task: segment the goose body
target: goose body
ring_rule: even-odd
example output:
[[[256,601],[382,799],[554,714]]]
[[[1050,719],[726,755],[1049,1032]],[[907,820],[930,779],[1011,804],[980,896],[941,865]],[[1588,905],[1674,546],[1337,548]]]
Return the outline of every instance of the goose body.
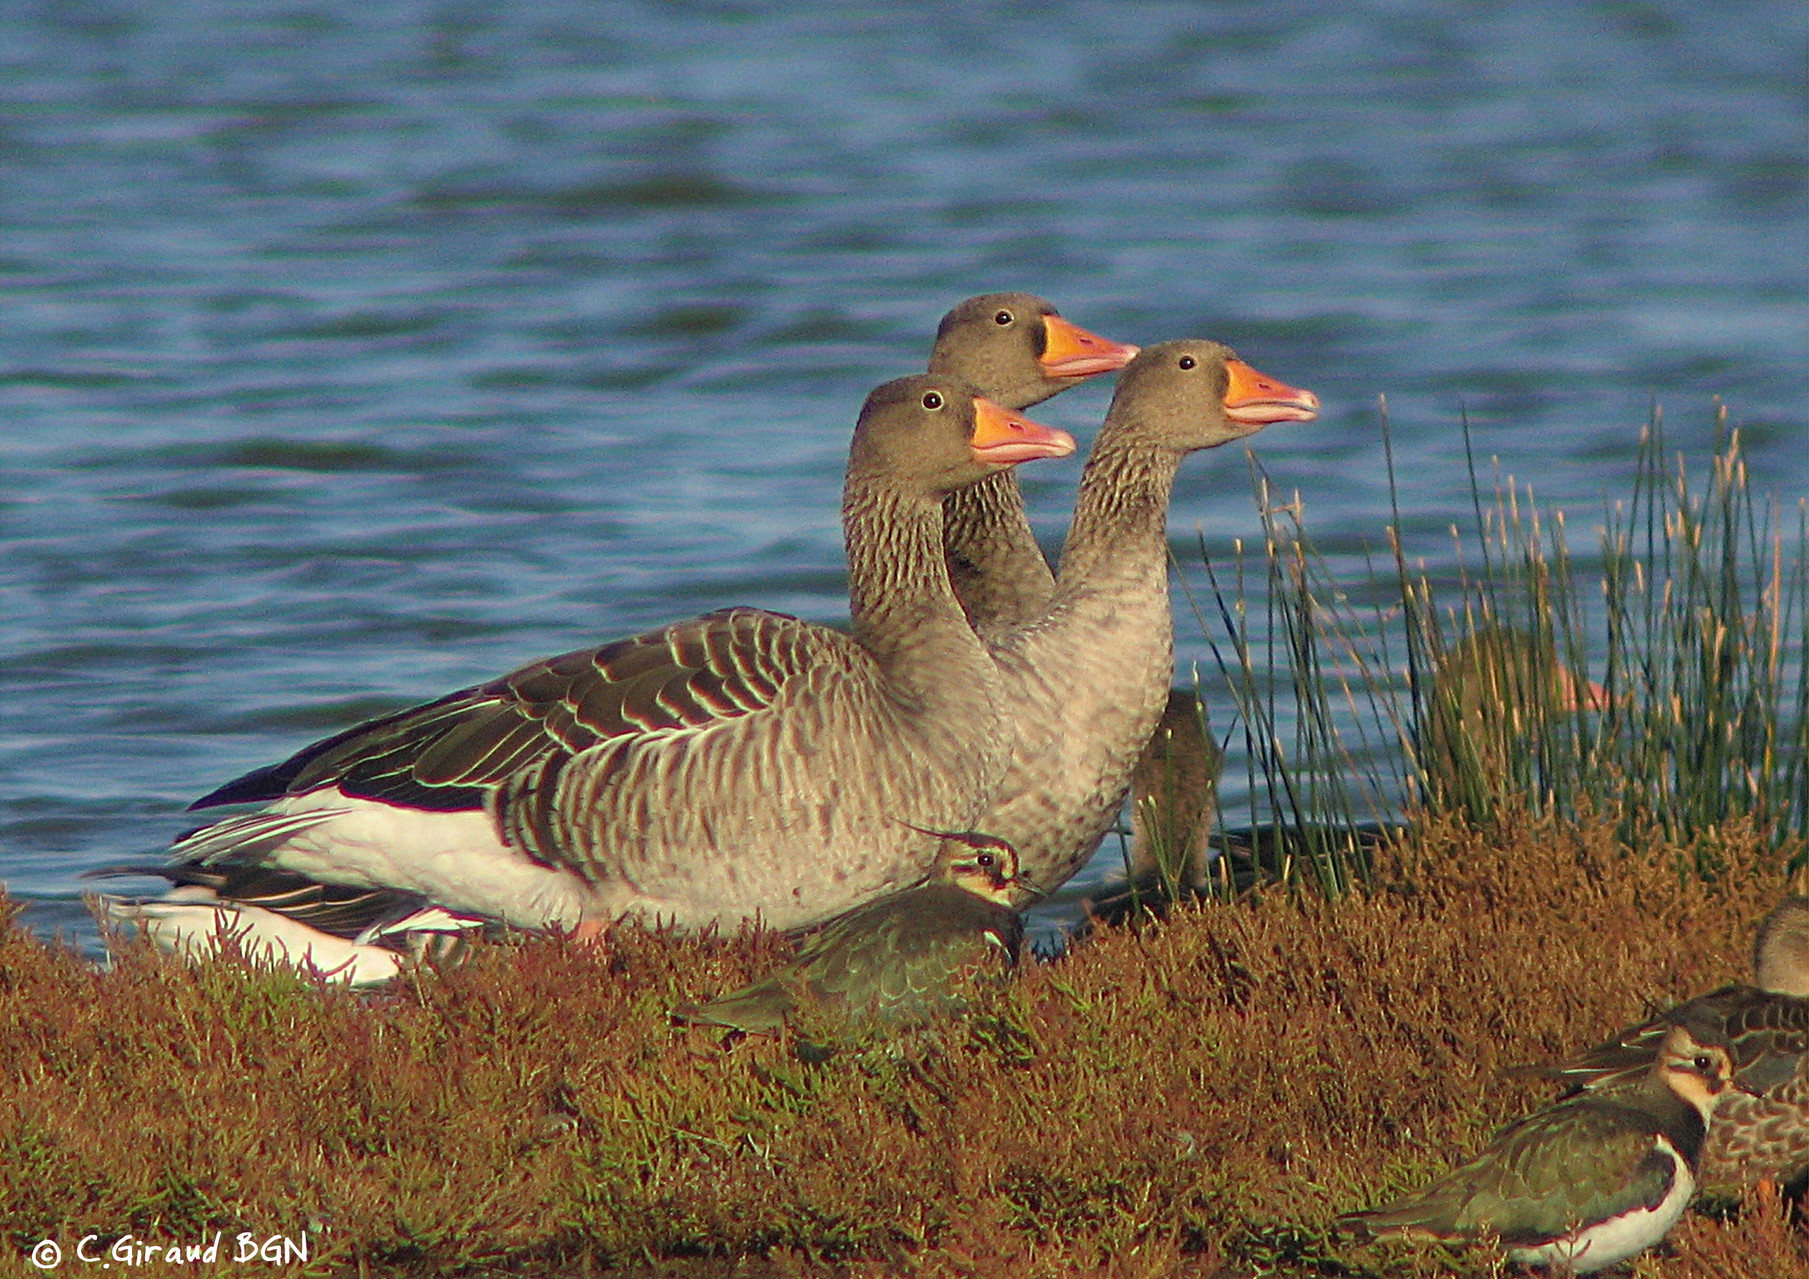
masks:
[[[678,1020],[751,1033],[775,1033],[794,1018],[804,1004],[829,1006],[886,1023],[905,1024],[961,1009],[960,982],[974,975],[1011,968],[1017,962],[1024,926],[1008,903],[1018,878],[1016,854],[1007,843],[980,834],[962,833],[946,836],[933,871],[918,885],[862,905],[833,919],[805,939],[794,961],[745,989],[702,1004],[685,1005],[673,1011]]]
[[[1731,1087],[1731,1063],[1724,1038],[1712,1022],[1688,1019],[1668,1024],[1658,1055],[1633,1088],[1618,1097],[1582,1096],[1544,1110],[1504,1128],[1483,1153],[1403,1201],[1341,1218],[1341,1224],[1374,1237],[1400,1236],[1452,1240],[1489,1237],[1499,1241],[1514,1262],[1559,1267],[1566,1273],[1592,1273],[1629,1258],[1658,1242],[1679,1220],[1695,1190],[1695,1169],[1710,1116]]]
[[[1793,896],[1774,910],[1761,927],[1756,942],[1755,969],[1760,985],[1730,985],[1678,1005],[1661,1016],[1626,1029],[1599,1046],[1551,1068],[1551,1075],[1587,1095],[1613,1096],[1635,1084],[1653,1062],[1670,1021],[1682,1017],[1712,1022],[1728,1042],[1735,1076],[1744,1089],[1730,1096],[1718,1109],[1708,1131],[1699,1173],[1702,1186],[1730,1190],[1764,1181],[1789,1185],[1809,1173],[1809,899]]]
[[[1119,813],[1132,771],[1163,710],[1172,676],[1173,636],[1168,594],[1166,514],[1173,481],[1186,454],[1246,437],[1272,422],[1309,420],[1317,414],[1318,398],[1259,373],[1218,342],[1182,340],[1145,348],[1123,369],[1110,412],[1089,455],[1053,594],[1037,616],[992,639],[1011,751],[1005,776],[977,824],[1016,846],[1026,875],[1049,889],[1062,883],[1084,864]]]
[[[631,911],[691,926],[758,915],[777,927],[803,926],[918,879],[936,844],[905,821],[967,828],[1005,766],[995,666],[961,613],[944,570],[940,503],[945,494],[1020,461],[1071,452],[1072,439],[987,402],[956,378],[925,374],[888,383],[870,395],[852,444],[843,511],[851,578],[852,635],[758,609],[725,609],[609,645],[547,659],[425,705],[355,727],[217,789],[195,806],[256,803],[263,807],[195,831],[172,848],[178,863],[275,867],[325,884],[410,893],[452,912],[533,928],[594,926]]]

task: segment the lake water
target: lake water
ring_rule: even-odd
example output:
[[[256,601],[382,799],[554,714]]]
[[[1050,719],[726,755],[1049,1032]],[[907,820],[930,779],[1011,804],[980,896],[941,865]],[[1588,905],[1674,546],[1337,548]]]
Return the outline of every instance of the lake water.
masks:
[[[1626,492],[1640,427],[1659,400],[1678,446],[1706,453],[1717,396],[1746,435],[1758,487],[1794,504],[1809,486],[1809,5],[1773,3],[1273,3],[913,5],[684,3],[421,6],[333,1],[267,7],[85,0],[0,7],[0,665],[0,875],[34,921],[91,943],[78,873],[162,850],[194,796],[339,727],[555,653],[733,602],[834,622],[846,616],[836,507],[848,429],[868,387],[920,366],[940,312],[974,291],[1030,288],[1097,332],[1141,343],[1195,334],[1228,340],[1261,369],[1321,395],[1322,419],[1264,432],[1254,450],[1337,558],[1382,545],[1388,507],[1376,399],[1387,395],[1410,545],[1436,561],[1468,505],[1458,421],[1588,538],[1604,499]],[[1189,461],[1170,528],[1221,551],[1258,529],[1243,456],[1228,450]],[[1079,459],[1023,471],[1038,530],[1059,547]],[[1089,437],[1111,392],[1091,385],[1043,406],[1038,416]],[[1204,659],[1204,636],[1183,622],[1181,660]]]

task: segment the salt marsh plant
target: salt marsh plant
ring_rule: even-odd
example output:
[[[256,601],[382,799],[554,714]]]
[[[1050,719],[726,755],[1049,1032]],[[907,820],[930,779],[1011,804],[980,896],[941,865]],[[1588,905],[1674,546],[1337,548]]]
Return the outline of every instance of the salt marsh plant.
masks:
[[[1754,926],[1787,887],[1770,849],[1737,821],[1717,839],[1728,873],[1715,885],[1675,871],[1693,853],[1663,840],[1626,852],[1608,822],[1531,822],[1504,815],[1497,831],[1434,816],[1373,857],[1378,891],[1269,893],[1250,903],[1177,908],[1161,930],[1103,930],[1053,963],[1025,963],[1010,986],[976,992],[976,1014],[806,1058],[794,1038],[757,1036],[727,1048],[714,1030],[674,1026],[674,1006],[770,973],[787,949],[771,932],[690,938],[624,924],[597,950],[549,937],[476,947],[467,964],[366,994],[249,964],[192,964],[134,943],[99,971],[72,949],[27,935],[0,904],[0,1274],[36,1273],[25,1259],[43,1239],[102,1253],[126,1235],[154,1244],[306,1236],[310,1261],[262,1265],[269,1275],[898,1274],[989,1276],[1343,1275],[1499,1276],[1498,1255],[1381,1252],[1334,1233],[1335,1218],[1422,1183],[1485,1143],[1491,1128],[1550,1100],[1543,1079],[1502,1069],[1569,1055],[1661,1005],[1744,974]],[[1649,1273],[1691,1279],[1750,1274],[1809,1279],[1809,1243],[1781,1216],[1749,1211],[1732,1224],[1694,1221]],[[157,1263],[132,1274],[193,1273]]]

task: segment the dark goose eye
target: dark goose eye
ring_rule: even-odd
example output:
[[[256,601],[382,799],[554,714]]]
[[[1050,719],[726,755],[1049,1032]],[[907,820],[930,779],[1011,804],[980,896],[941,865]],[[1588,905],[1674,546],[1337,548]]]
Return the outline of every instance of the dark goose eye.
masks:
[[[995,323],[1001,326],[1008,326],[1014,322],[1014,317],[1012,311],[1002,309],[994,315]]]
[[[921,403],[925,409],[935,411],[943,407],[943,398],[940,393],[931,390],[923,395]]]
[[[1192,355],[1182,355],[1178,361],[1178,366],[1184,370],[1190,370],[1196,367],[1197,361]]]

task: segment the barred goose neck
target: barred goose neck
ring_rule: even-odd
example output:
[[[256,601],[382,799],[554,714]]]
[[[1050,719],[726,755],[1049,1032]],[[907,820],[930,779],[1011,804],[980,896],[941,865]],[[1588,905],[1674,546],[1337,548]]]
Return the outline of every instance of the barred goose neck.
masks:
[[[1183,453],[1139,439],[1133,425],[1108,419],[1091,453],[1080,484],[1073,521],[1063,550],[1059,579],[1066,583],[1086,578],[1124,559],[1127,549],[1156,550],[1165,560],[1167,507]]]
[[[943,647],[953,640],[955,648],[984,656],[952,589],[943,556],[940,497],[907,493],[873,478],[850,474],[844,500],[844,535],[848,562],[851,621],[855,638],[885,666],[907,650],[919,654],[925,646]]]

